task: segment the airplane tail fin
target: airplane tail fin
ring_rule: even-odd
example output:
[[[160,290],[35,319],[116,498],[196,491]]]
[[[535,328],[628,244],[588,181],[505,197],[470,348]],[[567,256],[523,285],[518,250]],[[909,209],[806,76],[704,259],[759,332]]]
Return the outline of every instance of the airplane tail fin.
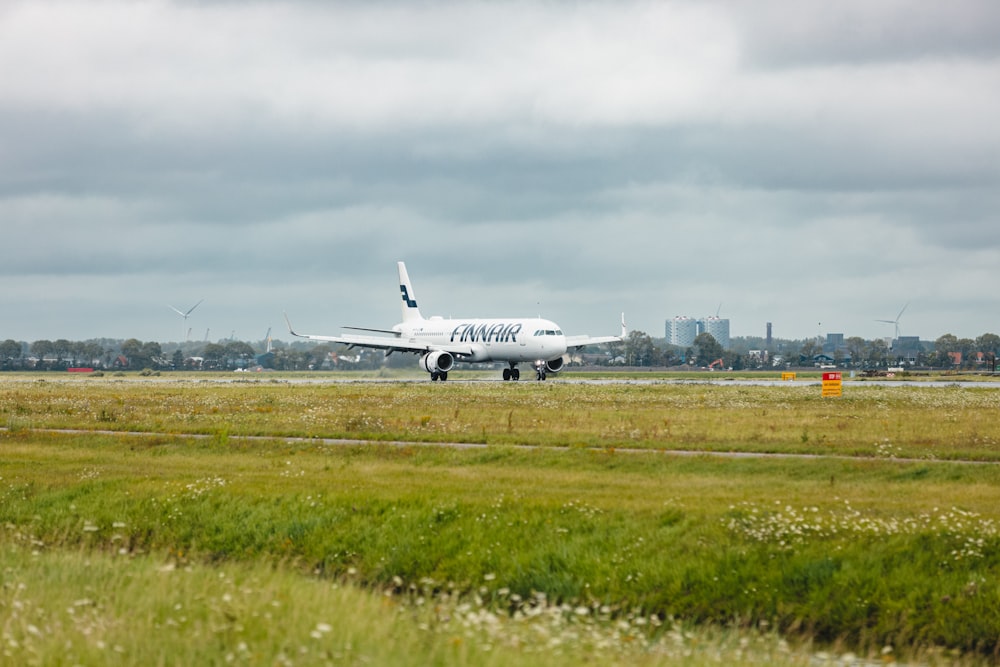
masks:
[[[397,262],[402,304],[401,306],[403,322],[409,322],[423,319],[418,308],[414,293],[404,262]]]

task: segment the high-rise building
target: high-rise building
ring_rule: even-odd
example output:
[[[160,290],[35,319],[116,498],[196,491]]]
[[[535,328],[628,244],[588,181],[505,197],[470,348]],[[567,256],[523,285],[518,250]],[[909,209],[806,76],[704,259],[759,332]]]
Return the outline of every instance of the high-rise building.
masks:
[[[823,345],[823,352],[828,355],[836,357],[838,353],[843,354],[846,350],[845,337],[843,333],[827,333],[826,339]]]
[[[666,343],[683,348],[687,348],[692,346],[698,333],[698,323],[695,319],[684,316],[678,316],[674,318],[666,321],[665,330]]]
[[[666,343],[683,348],[687,348],[692,346],[697,335],[703,333],[709,333],[725,350],[730,348],[730,323],[729,319],[712,316],[696,319],[686,316],[677,316],[672,319],[666,321],[665,330]]]
[[[721,318],[714,316],[710,316],[698,320],[698,333],[708,333],[721,345],[723,349],[729,349],[730,345],[730,323],[729,319]]]

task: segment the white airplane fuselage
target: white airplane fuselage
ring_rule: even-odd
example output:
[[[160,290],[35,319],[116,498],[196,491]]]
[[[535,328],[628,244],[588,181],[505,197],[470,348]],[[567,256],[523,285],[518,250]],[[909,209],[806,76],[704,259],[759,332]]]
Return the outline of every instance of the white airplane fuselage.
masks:
[[[522,362],[551,361],[562,357],[567,351],[566,337],[558,326],[553,321],[537,318],[490,318],[446,319],[437,317],[399,324],[392,328],[399,333],[401,339],[409,342],[451,347],[459,346],[469,351],[461,356],[465,362]]]

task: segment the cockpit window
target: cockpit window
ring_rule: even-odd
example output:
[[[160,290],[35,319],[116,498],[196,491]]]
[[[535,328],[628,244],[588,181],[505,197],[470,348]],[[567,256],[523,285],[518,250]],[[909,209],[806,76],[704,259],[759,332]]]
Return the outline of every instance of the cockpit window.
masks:
[[[536,330],[533,335],[536,336],[559,336],[563,335],[563,331],[556,329],[558,330]]]

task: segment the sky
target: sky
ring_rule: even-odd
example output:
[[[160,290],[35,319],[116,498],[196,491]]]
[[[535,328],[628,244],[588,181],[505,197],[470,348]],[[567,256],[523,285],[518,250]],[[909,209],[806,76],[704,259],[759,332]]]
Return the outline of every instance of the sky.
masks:
[[[4,1],[0,15],[0,340],[119,338],[166,342],[189,338],[262,340],[268,328],[287,341],[283,312],[305,333],[339,334],[342,326],[388,327],[400,320],[396,261],[405,261],[424,316],[548,316],[569,334],[615,335],[623,311],[629,327],[663,337],[664,321],[677,315],[729,317],[732,336],[763,336],[768,321],[779,338],[803,338],[837,332],[866,339],[894,335],[896,316],[901,335],[974,337],[1000,328],[1000,3],[991,0],[558,2],[279,2]],[[186,310],[203,299],[186,322],[172,308]]]

